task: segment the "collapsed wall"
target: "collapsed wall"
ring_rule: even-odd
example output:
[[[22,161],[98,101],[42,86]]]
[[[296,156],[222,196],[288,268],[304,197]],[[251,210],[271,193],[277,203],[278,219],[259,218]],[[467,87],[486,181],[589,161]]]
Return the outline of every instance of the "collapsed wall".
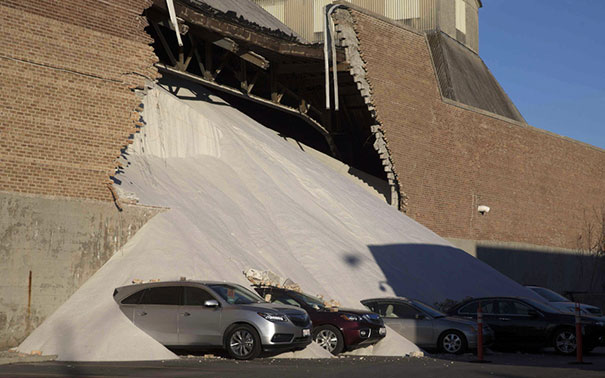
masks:
[[[603,205],[605,182],[605,152],[601,149],[547,132],[507,118],[442,97],[427,38],[424,34],[410,30],[392,21],[351,5],[345,5],[349,9],[337,11],[335,18],[346,46],[362,58],[361,66],[353,69],[363,70],[363,77],[369,84],[368,106],[375,112],[378,127],[383,134],[400,190],[407,198],[406,214],[444,237],[478,240],[493,240],[576,249],[578,236],[583,230],[587,214]],[[490,206],[489,215],[481,216],[477,210],[479,205]]]
[[[0,348],[16,345],[80,286],[158,210],[128,206],[118,212],[114,204],[110,177],[115,173],[118,156],[138,127],[140,115],[136,110],[140,102],[133,90],[158,76],[153,64],[157,59],[149,45],[152,41],[144,29],[147,24],[143,11],[151,4],[151,0],[129,0],[101,1],[90,0],[32,1],[4,0],[0,5],[0,213]]]
[[[151,4],[151,0],[119,1],[106,2],[90,0],[45,1],[29,2],[7,0],[0,4],[0,19],[2,26],[2,42],[0,46],[0,88],[0,107],[4,113],[0,120],[0,169],[3,174],[0,190],[13,192],[112,201],[112,193],[108,189],[121,149],[127,145],[130,137],[137,129],[139,116],[135,110],[141,101],[131,89],[144,86],[146,80],[154,79],[159,75],[153,65],[157,60],[150,45],[152,41],[143,28],[148,24],[142,13]]]
[[[399,295],[413,297],[431,303],[462,299],[467,296],[498,295],[534,295],[491,268],[452,246],[428,229],[415,222],[361,187],[348,177],[344,177],[270,130],[255,122],[203,88],[180,82],[170,82],[176,96],[160,88],[153,89],[145,97],[145,126],[126,155],[124,173],[118,176],[120,189],[130,198],[144,204],[169,208],[152,219],[77,292],[19,346],[20,351],[40,350],[46,354],[58,354],[60,359],[79,360],[115,360],[168,358],[168,354],[125,318],[112,298],[113,288],[130,283],[134,279],[176,279],[223,280],[249,285],[242,272],[248,268],[268,270],[297,282],[304,291],[338,300],[344,306],[360,308],[359,300],[370,297]],[[405,354],[414,349],[402,346],[396,353]]]

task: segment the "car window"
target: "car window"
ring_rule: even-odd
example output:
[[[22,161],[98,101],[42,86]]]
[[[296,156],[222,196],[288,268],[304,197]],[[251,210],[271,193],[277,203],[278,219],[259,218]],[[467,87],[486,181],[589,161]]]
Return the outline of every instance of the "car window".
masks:
[[[302,293],[292,292],[291,295],[298,300],[312,308],[316,310],[325,310],[326,308],[322,300],[319,299],[319,298],[308,295]]]
[[[389,304],[387,303],[382,302],[380,303],[374,303],[369,307],[373,310],[372,311],[377,313],[382,317],[386,317],[386,315],[387,311],[386,311]],[[392,304],[391,307],[391,311],[388,313],[392,314]]]
[[[405,304],[394,304],[393,307],[392,312],[395,316],[395,317],[403,319],[415,319],[416,315],[420,313],[420,311],[409,305]],[[387,306],[387,316],[385,317],[391,317],[388,312],[390,310]]]
[[[138,304],[143,295],[143,294],[145,291],[146,290],[141,290],[131,295],[125,299],[120,303],[124,304]]]
[[[282,295],[273,295],[271,298],[271,302],[294,306],[301,307],[301,306],[297,301],[292,298]]]
[[[369,309],[373,312],[380,314],[377,308],[378,305],[377,302],[364,302],[363,304]]]
[[[205,301],[210,300],[215,300],[215,298],[205,290],[197,287],[185,287],[185,299],[184,304],[190,306],[203,306]]]
[[[261,297],[247,289],[239,285],[217,284],[211,284],[213,285],[208,285],[212,290],[223,298],[227,303],[232,304],[243,304],[262,303],[266,302]]]
[[[481,308],[483,314],[497,314],[497,305],[496,301],[492,300],[485,301],[481,301]],[[472,315],[476,315],[478,306],[478,301],[473,301],[459,309],[458,312],[460,314]]]
[[[550,302],[570,302],[570,300],[555,292],[549,289],[538,287],[531,287],[530,289],[537,293],[539,295],[546,299]]]
[[[406,304],[387,302],[376,304],[372,307],[371,306],[372,311],[377,312],[381,316],[385,318],[393,318],[410,319],[414,319],[419,312],[419,311],[412,307]]]
[[[509,300],[503,300],[498,302],[499,314],[502,315],[529,315],[529,311],[533,309],[529,306],[517,301]]]
[[[166,287],[156,287],[147,289],[145,294],[142,299],[140,303],[142,304],[157,305],[182,305],[182,296],[183,288],[176,286],[168,286]]]

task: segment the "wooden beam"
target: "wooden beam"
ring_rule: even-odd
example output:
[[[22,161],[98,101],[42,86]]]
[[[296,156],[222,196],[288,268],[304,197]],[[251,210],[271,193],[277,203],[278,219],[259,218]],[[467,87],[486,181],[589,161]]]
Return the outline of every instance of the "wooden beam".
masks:
[[[209,41],[205,41],[205,64],[207,72],[211,73],[213,72],[212,49],[212,45]],[[211,74],[210,76],[214,79],[215,79],[215,75]]]
[[[160,72],[171,74],[190,81],[196,83],[239,97],[244,98],[257,103],[297,116],[305,121],[323,135],[334,156],[338,158],[339,154],[338,149],[334,143],[330,134],[323,125],[304,113],[301,113],[299,109],[295,109],[285,105],[277,104],[270,100],[251,94],[243,93],[233,88],[207,80],[200,76],[195,75],[188,72],[180,71],[179,69],[165,65],[157,62],[156,66]]]
[[[324,73],[324,65],[316,62],[312,62],[308,63],[301,63],[281,64],[280,74],[305,73]],[[348,63],[342,62],[343,63],[338,63],[337,68],[338,72],[348,72],[350,68]],[[334,68],[330,67],[330,72],[332,72]]]
[[[173,66],[177,66],[177,62],[162,32],[156,22],[152,20],[149,21],[152,25],[157,35],[160,40],[160,42],[168,56],[170,61]]]
[[[251,93],[256,83],[259,76],[259,72],[257,71],[253,77],[252,80],[248,85],[247,91],[249,95]]]

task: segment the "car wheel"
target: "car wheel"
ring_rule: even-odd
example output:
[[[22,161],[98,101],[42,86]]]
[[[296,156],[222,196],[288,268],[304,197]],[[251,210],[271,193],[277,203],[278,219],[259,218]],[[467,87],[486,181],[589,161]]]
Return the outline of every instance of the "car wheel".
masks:
[[[576,353],[576,340],[575,331],[570,328],[563,328],[555,331],[553,338],[553,345],[557,353],[569,355]]]
[[[344,340],[342,334],[336,327],[329,325],[326,325],[315,328],[313,334],[313,340],[322,347],[334,355],[341,353],[344,349]]]
[[[242,360],[246,360],[253,359],[259,356],[261,351],[260,338],[254,328],[245,324],[239,324],[232,327],[226,332],[225,341],[225,346],[230,356],[235,359]]]
[[[450,330],[444,332],[440,337],[438,342],[438,346],[439,350],[445,353],[452,354],[461,354],[465,352],[467,348],[467,341],[465,336],[461,332],[454,330]]]

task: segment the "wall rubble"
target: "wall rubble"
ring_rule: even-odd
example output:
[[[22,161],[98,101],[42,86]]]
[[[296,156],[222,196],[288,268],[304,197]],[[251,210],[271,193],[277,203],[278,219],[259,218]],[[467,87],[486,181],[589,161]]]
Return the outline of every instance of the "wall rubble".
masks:
[[[375,108],[371,100],[372,94],[371,86],[366,78],[365,63],[359,51],[359,41],[353,26],[353,20],[349,12],[337,8],[333,15],[337,37],[341,44],[345,49],[346,59],[350,66],[350,73],[353,78],[362,97],[373,119],[376,120],[376,116]],[[371,132],[375,138],[373,146],[379,156],[391,190],[390,197],[390,202],[392,206],[396,206],[404,212],[407,210],[407,197],[400,187],[394,167],[386,138],[379,122],[377,120],[375,124],[370,126]]]

